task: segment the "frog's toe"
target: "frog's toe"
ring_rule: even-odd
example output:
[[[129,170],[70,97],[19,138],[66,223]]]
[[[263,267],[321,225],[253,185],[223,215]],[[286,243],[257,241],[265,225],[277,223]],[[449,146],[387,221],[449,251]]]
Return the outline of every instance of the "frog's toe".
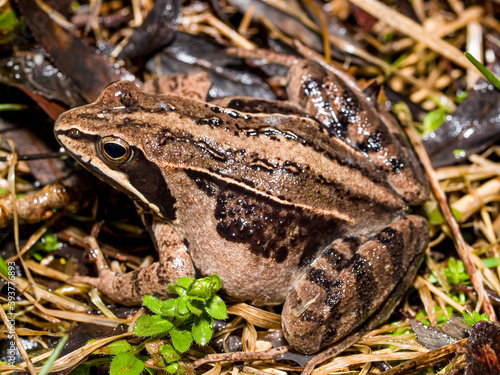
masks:
[[[286,338],[293,347],[307,354],[316,352],[348,335],[372,317],[390,296],[398,283],[403,279],[409,284],[418,268],[412,265],[415,259],[420,257],[428,242],[428,228],[426,220],[418,216],[410,216],[396,219],[392,224],[366,240],[358,235],[336,240],[325,249],[306,274],[301,277],[288,297],[283,308],[282,323]],[[391,311],[399,301],[395,299]],[[413,273],[412,277],[407,277],[409,272]]]
[[[99,287],[101,283],[101,278],[99,277],[79,276],[73,276],[67,279],[69,284],[87,284],[97,288],[99,288]]]

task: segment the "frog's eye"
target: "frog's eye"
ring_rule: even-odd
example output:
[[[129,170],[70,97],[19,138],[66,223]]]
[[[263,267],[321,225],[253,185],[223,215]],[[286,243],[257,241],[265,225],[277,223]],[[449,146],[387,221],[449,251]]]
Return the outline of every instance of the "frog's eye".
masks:
[[[99,149],[101,154],[105,156],[108,161],[115,163],[123,163],[130,159],[131,154],[131,150],[128,143],[117,137],[108,136],[101,139],[99,143]]]

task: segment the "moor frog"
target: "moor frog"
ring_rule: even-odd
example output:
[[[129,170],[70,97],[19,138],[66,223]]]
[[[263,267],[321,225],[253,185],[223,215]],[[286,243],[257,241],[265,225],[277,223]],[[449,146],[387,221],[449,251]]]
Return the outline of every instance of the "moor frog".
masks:
[[[159,262],[126,274],[117,274],[102,268],[99,278],[83,278],[114,300],[129,305],[140,304],[144,295],[166,296],[168,284],[183,276],[219,274],[224,292],[231,298],[260,305],[284,304],[282,318],[286,338],[293,347],[305,353],[313,353],[359,329],[382,310],[388,312],[415,274],[428,240],[428,227],[424,218],[406,213],[407,206],[420,203],[428,196],[428,187],[420,166],[390,117],[365,96],[351,78],[334,72],[311,60],[303,59],[291,65],[288,78],[289,103],[226,97],[214,104],[174,95],[156,96],[144,93],[132,83],[122,82],[111,84],[94,103],[68,111],[59,117],[55,126],[56,137],[72,156],[91,172],[137,200],[143,209],[143,218],[159,252]]]

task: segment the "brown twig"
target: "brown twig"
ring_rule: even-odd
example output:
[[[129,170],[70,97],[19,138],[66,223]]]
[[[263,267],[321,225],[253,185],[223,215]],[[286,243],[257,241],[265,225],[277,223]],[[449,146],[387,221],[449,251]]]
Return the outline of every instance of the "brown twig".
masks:
[[[425,369],[441,360],[445,357],[457,352],[458,349],[464,347],[467,342],[467,338],[462,340],[456,343],[445,346],[436,350],[425,353],[414,359],[413,359],[394,367],[387,371],[380,374],[382,375],[400,375],[417,372],[418,370]]]
[[[232,362],[239,361],[258,360],[262,360],[277,359],[278,356],[288,352],[288,347],[283,346],[283,347],[274,348],[269,350],[258,352],[238,352],[215,354],[211,354],[204,357],[192,363],[194,369],[206,363],[228,361]]]

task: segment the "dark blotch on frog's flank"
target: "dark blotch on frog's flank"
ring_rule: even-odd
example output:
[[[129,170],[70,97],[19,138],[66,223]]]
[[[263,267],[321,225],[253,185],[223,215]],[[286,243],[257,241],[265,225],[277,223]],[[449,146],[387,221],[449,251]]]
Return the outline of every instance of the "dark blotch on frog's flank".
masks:
[[[208,196],[216,197],[216,207],[214,215],[217,222],[217,232],[226,240],[238,243],[248,244],[251,252],[266,258],[271,258],[280,263],[287,259],[289,252],[302,255],[299,261],[299,267],[310,265],[315,258],[318,250],[331,240],[331,228],[338,228],[337,236],[342,235],[342,229],[345,224],[340,220],[318,216],[308,212],[297,206],[283,205],[264,196],[260,196],[214,177],[209,177],[197,172],[190,171],[186,173]]]

